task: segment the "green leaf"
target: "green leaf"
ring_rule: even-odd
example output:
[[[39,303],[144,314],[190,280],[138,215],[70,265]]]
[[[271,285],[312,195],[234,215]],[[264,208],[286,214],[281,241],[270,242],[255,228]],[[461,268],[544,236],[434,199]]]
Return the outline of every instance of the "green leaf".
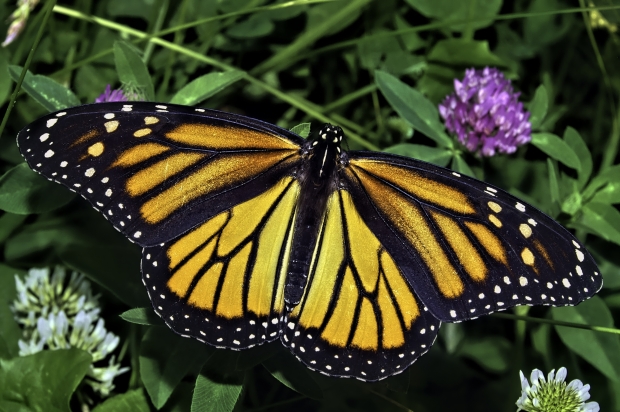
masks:
[[[616,204],[620,203],[620,182],[612,181],[614,182],[610,182],[601,189],[592,197],[591,201],[597,203]]]
[[[582,209],[583,214],[580,219],[579,223],[590,231],[590,232],[598,235],[604,239],[620,245],[620,213],[617,209],[610,205],[602,203],[588,202]]]
[[[60,258],[66,266],[85,274],[92,280],[101,286],[107,289],[127,305],[134,307],[142,307],[150,304],[144,286],[140,280],[140,251],[134,245],[124,244],[108,244],[92,242],[91,239],[85,239],[80,242],[81,237],[76,237],[70,243],[63,245],[58,252]],[[122,242],[126,242],[123,238]]]
[[[173,96],[170,103],[192,106],[197,104],[218,93],[227,87],[236,82],[245,76],[245,72],[236,70],[218,73],[210,73],[197,78],[186,85]]]
[[[558,136],[551,133],[533,133],[531,143],[552,158],[555,159],[569,167],[576,169],[579,173],[581,170],[581,163],[578,156],[567,143]]]
[[[24,271],[15,269],[0,263],[0,323],[1,327],[0,338],[0,358],[9,359],[18,356],[19,352],[18,345],[18,341],[22,336],[22,332],[18,325],[10,308],[11,303],[16,299],[16,292],[15,275],[22,275]]]
[[[615,334],[603,333],[567,327],[554,326],[564,344],[591,364],[607,377],[616,382],[620,381],[620,337]],[[595,296],[577,306],[559,307],[550,309],[554,320],[589,325],[593,325],[614,328],[613,318],[609,310],[601,298]]]
[[[534,130],[539,128],[546,115],[548,108],[548,95],[546,89],[544,85],[540,85],[536,90],[534,97],[530,103],[529,102],[530,120],[531,128]]]
[[[450,29],[454,31],[463,31],[467,29],[478,29],[490,26],[493,22],[495,17],[500,11],[502,4],[502,0],[464,0],[459,1],[449,0],[407,0],[410,6],[429,18],[434,18],[442,21],[465,20],[476,20],[470,23],[450,25]],[[477,21],[484,18],[486,19]]]
[[[311,123],[302,123],[297,125],[290,129],[290,131],[296,134],[305,139],[307,139],[310,134],[311,128]]]
[[[119,316],[126,321],[135,324],[146,325],[163,326],[163,320],[155,313],[151,307],[144,307],[140,308],[135,308],[125,311]]]
[[[461,155],[455,155],[452,159],[451,169],[459,173],[467,175],[471,177],[475,177],[475,175],[473,171],[465,161]]]
[[[580,161],[581,168],[578,174],[578,185],[579,189],[583,188],[590,178],[593,167],[592,157],[590,151],[579,133],[573,128],[569,126],[565,130],[563,137],[564,140],[578,157]]]
[[[0,209],[9,212],[19,214],[44,213],[58,208],[65,205],[75,197],[75,194],[59,184],[46,180],[30,169],[26,163],[21,163],[6,172],[0,179]]]
[[[269,35],[275,27],[273,22],[269,19],[267,15],[260,13],[262,14],[253,14],[247,19],[230,27],[226,32],[227,35],[233,38],[242,39],[249,39],[263,37]]]
[[[431,163],[444,167],[446,167],[452,158],[452,152],[446,149],[433,147],[422,145],[406,143],[402,143],[387,148],[383,150],[384,152],[409,157]]]
[[[617,164],[606,169],[593,178],[589,185],[586,188],[583,193],[583,197],[586,198],[593,196],[596,191],[608,184],[620,184],[620,164]]]
[[[61,412],[69,411],[69,399],[86,374],[92,361],[91,355],[80,349],[71,348],[66,350],[42,351],[35,354],[8,360],[0,360],[0,411],[40,411]]]
[[[289,388],[310,398],[319,400],[323,398],[323,392],[320,386],[313,380],[311,375],[307,368],[287,354],[286,356],[275,356],[266,360],[263,365],[276,379]]]
[[[375,73],[375,80],[379,88],[392,107],[400,116],[411,124],[413,128],[419,131],[437,142],[440,146],[450,148],[453,146],[453,141],[446,135],[444,126],[439,120],[439,114],[437,108],[419,92],[388,73],[377,70]]]
[[[120,81],[125,85],[137,88],[140,92],[144,93],[145,100],[149,101],[154,99],[154,88],[147,68],[135,47],[123,41],[118,41],[114,43],[114,55],[116,68]]]
[[[550,197],[553,204],[560,204],[560,193],[558,179],[557,177],[558,173],[556,169],[556,163],[551,159],[547,157],[548,173],[549,179]]]
[[[427,58],[429,62],[462,67],[467,68],[474,66],[480,67],[487,66],[506,67],[506,63],[502,59],[491,52],[487,41],[478,41],[459,38],[452,38],[438,41],[430,52]]]
[[[142,389],[134,389],[125,393],[119,394],[110,398],[92,410],[92,412],[150,412],[150,407]]]
[[[462,343],[457,353],[461,356],[471,359],[487,370],[494,373],[501,373],[506,371],[510,365],[511,357],[511,344],[506,338],[496,336],[474,340],[470,339],[465,339]]]
[[[215,350],[193,339],[184,338],[175,334],[166,327],[151,326],[143,338],[140,350],[140,375],[151,400],[157,409],[161,408],[166,402],[176,387],[193,366],[203,364]]]
[[[207,411],[214,412],[232,412],[239,398],[243,385],[236,383],[225,383],[215,382],[201,372],[197,377],[192,400],[191,412],[198,412]]]
[[[34,99],[50,112],[61,110],[66,108],[80,105],[81,103],[71,90],[70,90],[48,77],[40,75],[34,75],[28,70],[21,87]],[[12,79],[17,82],[21,74],[22,68],[18,66],[11,65],[9,68],[9,73]]]
[[[11,234],[15,230],[22,225],[28,216],[9,213],[0,214],[0,242],[5,241]]]

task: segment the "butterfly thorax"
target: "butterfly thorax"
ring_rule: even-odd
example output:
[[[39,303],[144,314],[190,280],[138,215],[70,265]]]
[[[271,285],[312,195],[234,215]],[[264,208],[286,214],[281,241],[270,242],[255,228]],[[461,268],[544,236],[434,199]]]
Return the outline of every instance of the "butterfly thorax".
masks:
[[[306,144],[302,150],[303,166],[299,169],[303,171],[298,176],[301,186],[294,226],[294,233],[291,256],[288,268],[288,277],[286,283],[285,299],[289,306],[294,306],[301,300],[309,272],[314,251],[319,238],[328,199],[338,185],[337,171],[341,158],[341,151],[340,146],[343,136],[341,127],[326,124],[321,129],[316,139]]]

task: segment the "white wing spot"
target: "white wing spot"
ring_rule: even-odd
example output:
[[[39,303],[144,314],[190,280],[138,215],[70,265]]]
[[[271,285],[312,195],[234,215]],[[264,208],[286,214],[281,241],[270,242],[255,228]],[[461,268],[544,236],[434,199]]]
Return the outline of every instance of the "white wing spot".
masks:
[[[547,283],[547,288],[550,289],[554,288],[553,287],[553,284],[550,282]]]
[[[457,177],[461,177],[461,175],[460,174],[456,172],[452,172],[452,176],[453,175]]]
[[[85,171],[85,176],[90,177],[94,176],[95,170],[94,168],[90,168]]]
[[[494,292],[497,294],[501,293],[501,289],[499,285],[496,285],[494,289]]]
[[[426,333],[426,329],[424,328],[420,330],[420,334],[425,334]]]
[[[583,272],[580,266],[576,266],[576,271],[579,276],[583,276]]]
[[[508,276],[505,276],[504,279],[503,278],[505,284],[509,285],[511,284],[510,279]]]
[[[58,120],[57,118],[51,118],[53,119],[48,119],[46,123],[46,126],[49,128],[55,125]]]
[[[112,190],[108,188],[105,193],[105,196],[110,197],[112,194]]]
[[[562,283],[566,288],[570,288],[571,285],[568,279],[566,278],[565,277],[562,281]]]
[[[525,212],[526,209],[524,205],[518,202],[515,204],[515,208],[520,211],[523,212]]]
[[[456,311],[452,310],[450,311],[450,315],[452,318],[456,318],[457,314],[456,315]]]
[[[106,183],[110,180],[109,179],[108,177],[105,177],[100,181],[105,184]]]
[[[577,249],[575,250],[577,258],[581,262],[583,262],[584,258],[585,257],[583,252]]]
[[[114,118],[115,116],[115,114],[113,113],[108,113],[104,115],[104,118],[109,120]]]
[[[56,114],[57,117],[61,117],[67,114],[65,113],[67,112],[61,112]]]
[[[577,248],[579,249],[580,248],[580,244],[574,240],[572,240],[573,245]]]
[[[485,296],[484,293],[481,293],[478,295],[479,299],[484,299]]]
[[[41,135],[39,139],[42,142],[46,141],[49,137],[49,133],[45,133]]]
[[[64,167],[63,168],[67,166],[68,164],[68,162],[64,161],[63,160],[60,164],[60,167]]]
[[[50,150],[48,150],[44,155],[45,158],[49,158],[53,156],[55,154],[54,151]]]
[[[140,233],[142,232],[138,231],[134,233],[134,238],[140,238],[142,234]]]
[[[527,286],[528,282],[527,278],[526,278],[522,276],[519,279],[519,284],[522,286]]]

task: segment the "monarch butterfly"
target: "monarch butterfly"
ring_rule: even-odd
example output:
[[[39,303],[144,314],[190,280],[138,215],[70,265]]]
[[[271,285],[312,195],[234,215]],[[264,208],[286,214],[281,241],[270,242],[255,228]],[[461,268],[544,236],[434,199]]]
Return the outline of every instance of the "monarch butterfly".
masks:
[[[32,169],[82,195],[130,240],[142,246],[142,278],[155,310],[176,333],[222,348],[242,349],[278,339],[306,366],[328,375],[374,381],[402,372],[433,345],[442,321],[459,322],[518,305],[573,305],[595,294],[603,285],[596,264],[580,242],[554,220],[502,190],[450,170],[405,157],[373,152],[345,152],[340,147],[344,135],[338,126],[325,125],[314,140],[307,141],[292,132],[264,122],[234,114],[175,105],[140,102],[84,105],[47,115],[20,131],[17,139],[21,152]]]

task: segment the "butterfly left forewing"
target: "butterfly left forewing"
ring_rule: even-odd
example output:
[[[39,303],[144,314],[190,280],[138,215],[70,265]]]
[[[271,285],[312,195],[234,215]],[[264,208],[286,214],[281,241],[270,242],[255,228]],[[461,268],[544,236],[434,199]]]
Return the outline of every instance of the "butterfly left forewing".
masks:
[[[345,175],[356,192],[362,214],[367,221],[374,221],[375,232],[389,250],[399,250],[395,257],[410,283],[434,315],[445,321],[462,321],[520,304],[573,305],[591,296],[601,288],[602,280],[595,262],[578,240],[559,224],[541,212],[499,189],[451,171],[411,159],[388,155],[359,153],[352,155]]]
[[[20,132],[17,139],[23,156],[34,170],[82,195],[120,231],[133,241],[145,246],[157,244],[177,236],[227,208],[260,194],[288,172],[299,159],[299,146],[302,138],[271,125],[237,115],[188,107],[140,102],[123,102],[81,106],[50,114],[38,120]]]
[[[282,341],[307,366],[330,376],[351,377],[369,381],[376,381],[401,372],[429,349],[435,340],[440,324],[419,300],[390,255],[361,218],[347,190],[339,190],[331,195],[311,267],[307,285],[302,300],[292,311],[284,328]]]
[[[290,253],[293,222],[299,189],[298,181],[286,176],[262,194],[226,210],[177,238],[158,246],[144,248],[142,260],[143,281],[148,291],[155,310],[172,329],[179,333],[219,347],[241,349],[277,339],[285,315],[284,290],[287,257]]]

